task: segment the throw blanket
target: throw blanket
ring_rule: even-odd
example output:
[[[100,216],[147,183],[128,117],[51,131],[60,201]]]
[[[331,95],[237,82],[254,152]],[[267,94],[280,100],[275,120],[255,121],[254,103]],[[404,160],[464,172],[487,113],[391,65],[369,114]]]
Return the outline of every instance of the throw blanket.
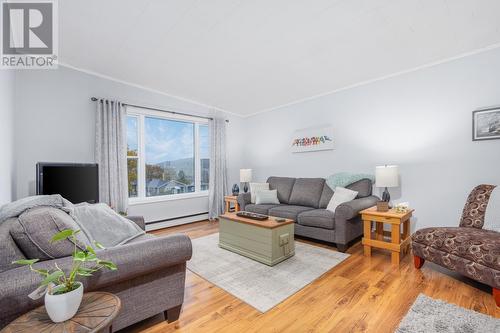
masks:
[[[353,183],[363,179],[370,179],[374,183],[375,179],[374,175],[370,174],[357,173],[341,172],[342,173],[337,173],[330,176],[326,178],[326,182],[329,187],[333,190],[337,187],[345,187]]]
[[[39,206],[48,206],[58,208],[69,214],[78,225],[89,241],[89,242],[96,241],[107,247],[111,247],[124,244],[133,239],[145,233],[142,229],[133,222],[123,217],[115,212],[105,204],[101,203],[97,204],[92,204],[84,203],[75,205],[70,202],[59,195],[43,195],[41,196],[33,196],[21,199],[14,202],[3,205],[0,209],[0,223],[12,217],[17,217],[27,210]]]

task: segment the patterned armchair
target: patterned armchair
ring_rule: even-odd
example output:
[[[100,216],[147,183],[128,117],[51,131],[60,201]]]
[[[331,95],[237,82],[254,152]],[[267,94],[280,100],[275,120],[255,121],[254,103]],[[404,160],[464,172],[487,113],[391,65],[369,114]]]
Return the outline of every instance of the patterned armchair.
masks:
[[[482,229],[489,199],[495,185],[479,185],[470,193],[463,211],[459,227],[440,227],[420,229],[412,235],[412,246],[415,268],[420,269],[426,260],[427,260],[464,275],[492,287],[492,293],[496,303],[500,308],[500,233]]]

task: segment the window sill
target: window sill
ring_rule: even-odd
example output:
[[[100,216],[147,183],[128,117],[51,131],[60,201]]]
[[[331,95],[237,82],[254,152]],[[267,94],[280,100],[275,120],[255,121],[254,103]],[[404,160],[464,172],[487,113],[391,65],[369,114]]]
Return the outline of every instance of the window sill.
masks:
[[[129,206],[139,205],[144,204],[148,204],[161,202],[172,201],[191,199],[195,198],[208,197],[208,191],[201,191],[203,192],[188,193],[182,194],[166,195],[150,197],[142,198],[129,198]]]

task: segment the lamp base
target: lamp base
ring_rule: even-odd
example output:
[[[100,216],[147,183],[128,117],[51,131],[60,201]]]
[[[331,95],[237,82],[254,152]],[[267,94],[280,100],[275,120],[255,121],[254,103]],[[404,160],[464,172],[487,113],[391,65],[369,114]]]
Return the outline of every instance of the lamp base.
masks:
[[[243,189],[244,193],[247,193],[248,191],[248,183],[246,182],[245,181]]]
[[[387,187],[385,187],[385,189],[382,195],[382,201],[389,202],[390,200],[390,194]]]

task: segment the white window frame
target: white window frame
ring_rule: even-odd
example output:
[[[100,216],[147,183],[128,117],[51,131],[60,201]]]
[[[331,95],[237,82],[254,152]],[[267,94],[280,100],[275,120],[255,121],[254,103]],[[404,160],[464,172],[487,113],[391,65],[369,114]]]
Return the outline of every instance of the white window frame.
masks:
[[[127,116],[137,117],[138,145],[138,168],[137,172],[138,176],[138,197],[128,197],[129,205],[166,201],[177,200],[200,197],[207,197],[209,190],[201,191],[201,159],[199,147],[199,125],[208,125],[209,120],[201,118],[174,114],[137,107],[127,106]],[[194,169],[195,177],[195,192],[176,194],[146,197],[146,179],[145,168],[146,164],[145,157],[145,138],[144,127],[146,117],[151,117],[168,120],[177,121],[181,121],[193,123],[194,127],[194,157],[195,165]]]

